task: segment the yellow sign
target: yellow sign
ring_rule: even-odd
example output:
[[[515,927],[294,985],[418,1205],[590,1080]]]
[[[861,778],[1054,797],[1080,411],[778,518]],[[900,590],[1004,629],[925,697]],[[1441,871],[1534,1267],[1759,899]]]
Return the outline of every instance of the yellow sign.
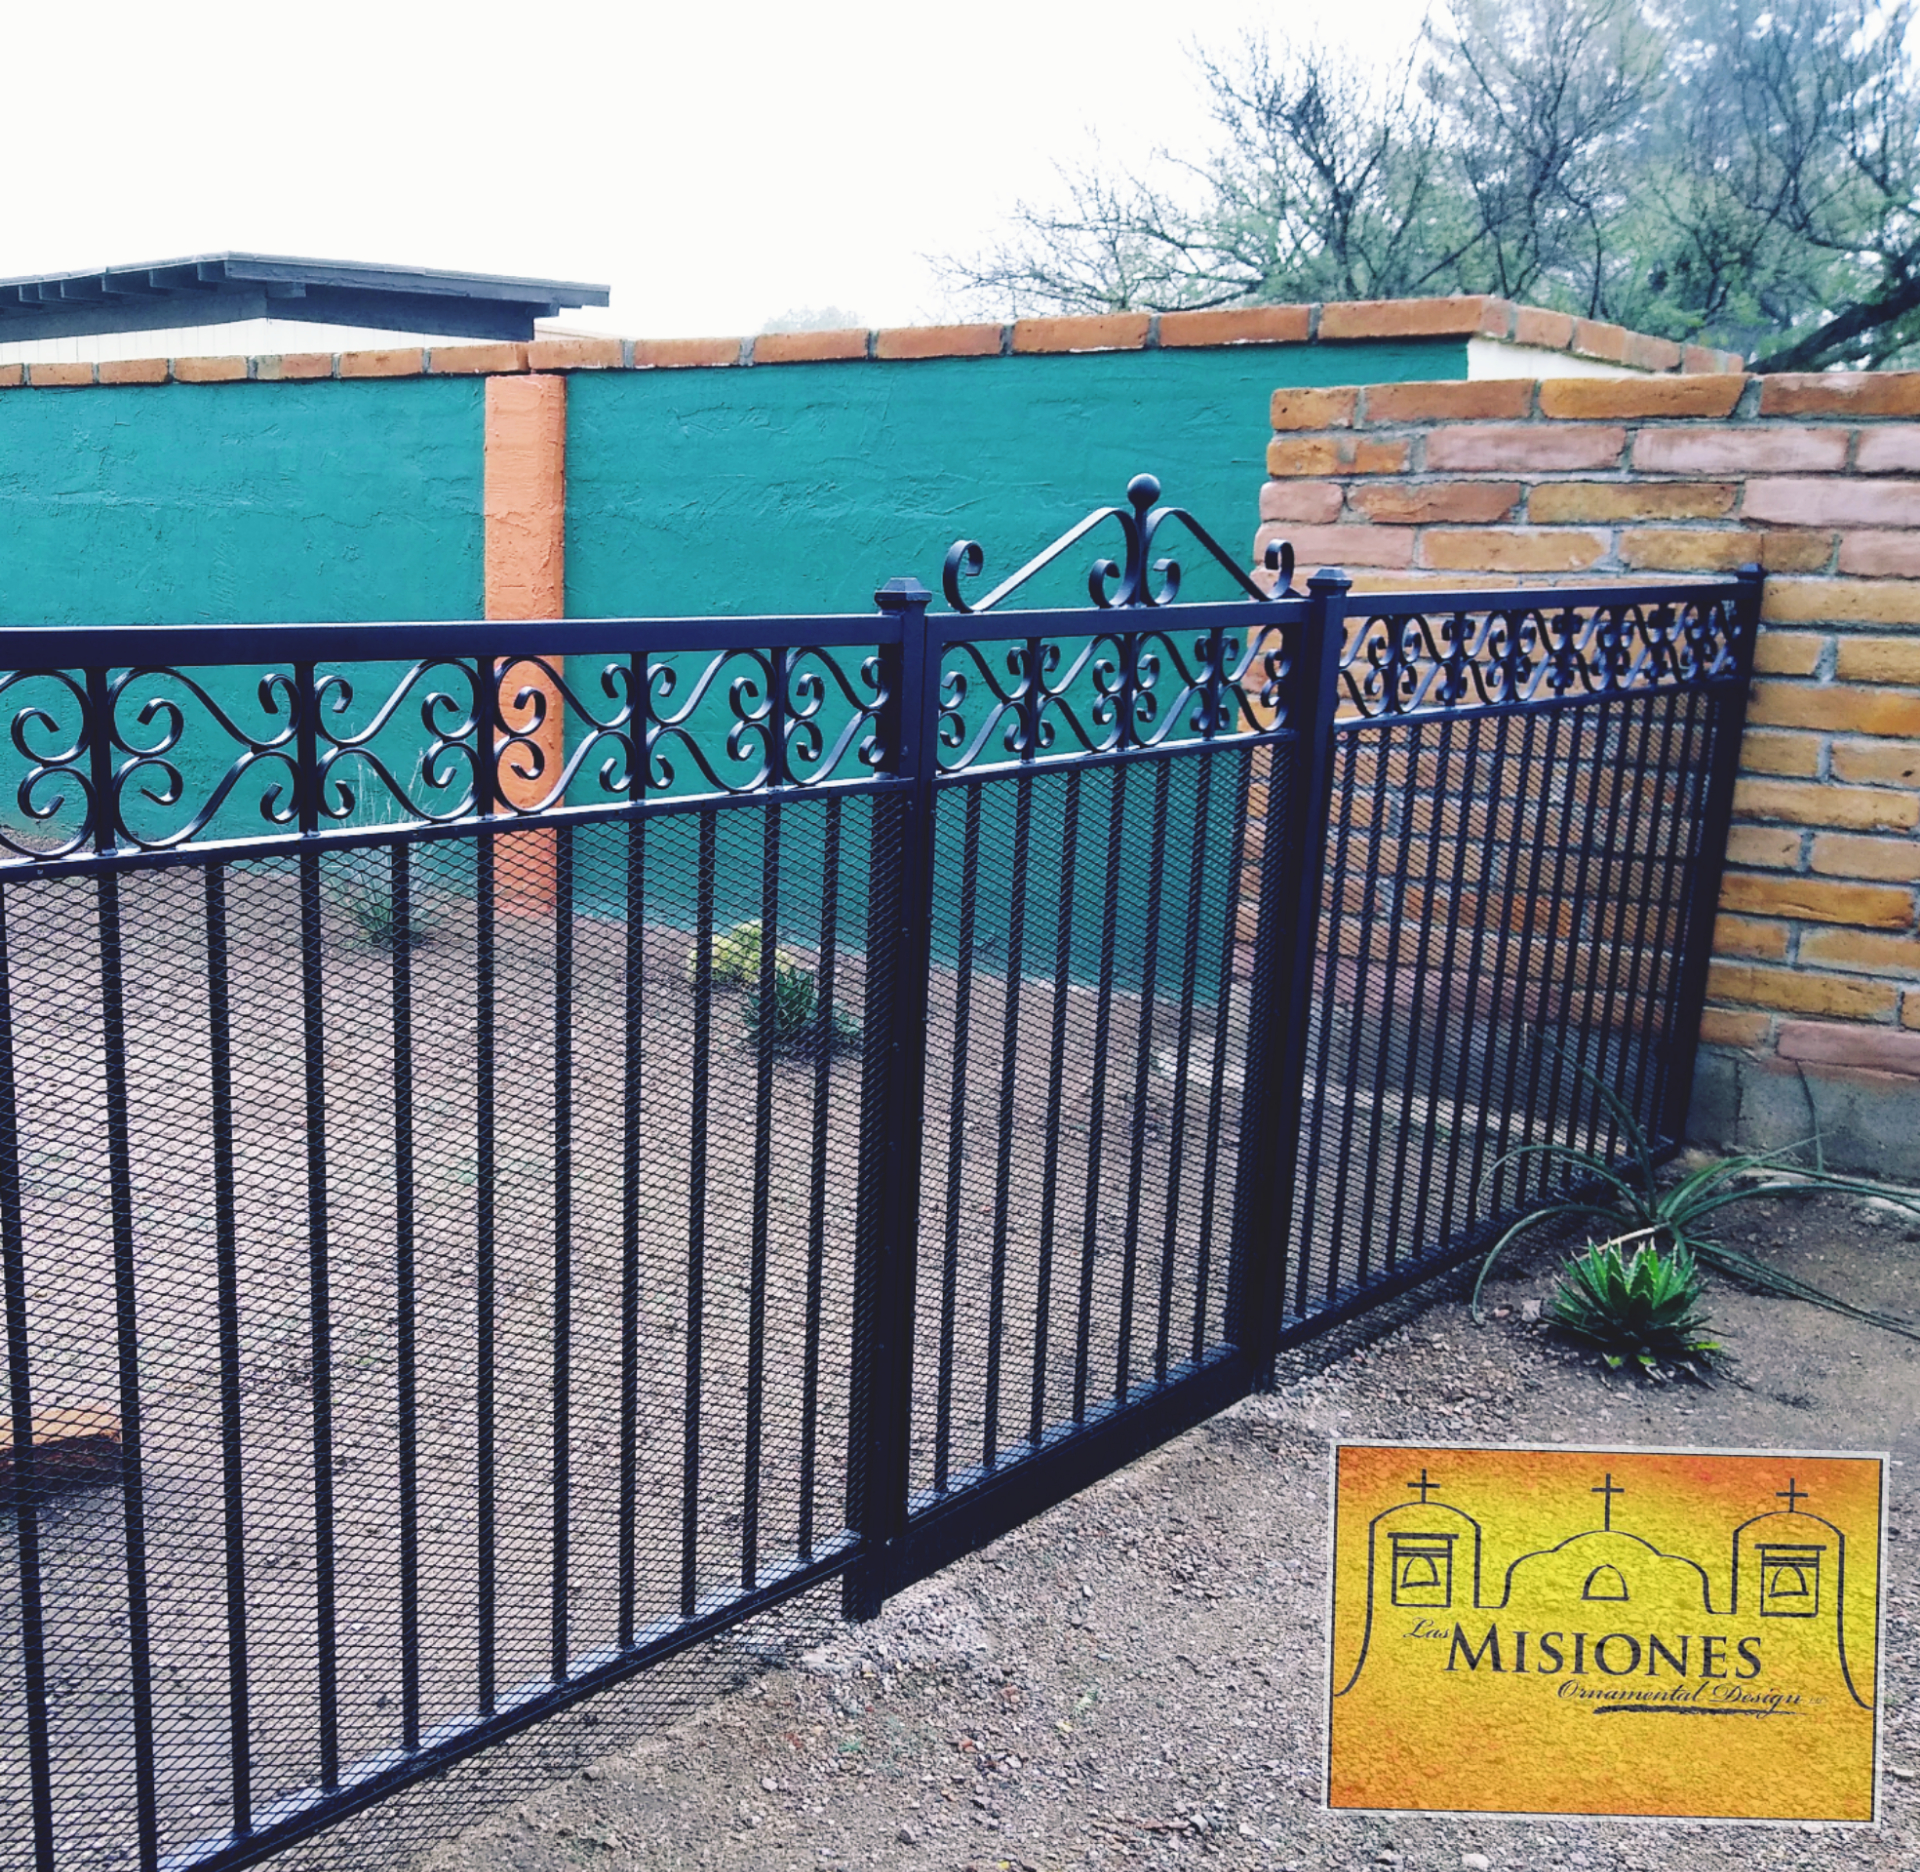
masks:
[[[1873,1822],[1884,1458],[1849,1455],[1341,1445],[1335,1450],[1328,1801],[1334,1809]]]

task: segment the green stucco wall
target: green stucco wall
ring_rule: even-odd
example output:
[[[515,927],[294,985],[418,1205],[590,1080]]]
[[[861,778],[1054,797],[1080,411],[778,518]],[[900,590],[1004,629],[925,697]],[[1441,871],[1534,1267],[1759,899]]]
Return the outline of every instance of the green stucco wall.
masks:
[[[350,621],[478,616],[482,601],[483,383],[475,378],[422,380],[15,390],[0,396],[0,624],[31,625],[143,622]]]
[[[877,583],[910,572],[937,590],[944,551],[961,534],[979,540],[989,554],[982,592],[1094,506],[1121,500],[1127,480],[1144,469],[1160,476],[1168,500],[1187,507],[1237,556],[1249,553],[1274,388],[1293,385],[1462,379],[1467,374],[1462,340],[1343,346],[1252,346],[1057,356],[578,374],[570,380],[568,422],[567,612],[575,616],[865,610]],[[1020,603],[1083,603],[1093,539],[1021,596]],[[1227,595],[1225,579],[1189,587],[1192,596]]]

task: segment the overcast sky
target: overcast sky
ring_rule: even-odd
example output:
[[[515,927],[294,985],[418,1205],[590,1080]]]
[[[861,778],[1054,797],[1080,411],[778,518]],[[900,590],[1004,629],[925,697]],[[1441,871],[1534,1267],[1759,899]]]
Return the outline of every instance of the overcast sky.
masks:
[[[236,249],[606,282],[613,306],[566,322],[641,335],[747,332],[793,307],[838,304],[873,324],[926,320],[943,310],[925,255],[979,247],[1020,194],[1046,195],[1056,161],[1085,156],[1096,133],[1109,153],[1142,161],[1157,143],[1195,148],[1206,130],[1185,44],[1230,44],[1243,26],[1344,28],[1358,42],[1386,54],[1405,44],[1423,12],[1421,0],[1356,0],[1314,11],[1247,0],[1114,0],[1098,7],[1051,0],[963,0],[951,7],[831,0],[801,3],[559,0],[507,8],[415,0],[343,0],[297,9],[240,0],[100,0],[75,15],[14,19],[7,106],[8,208],[0,238],[0,277]]]

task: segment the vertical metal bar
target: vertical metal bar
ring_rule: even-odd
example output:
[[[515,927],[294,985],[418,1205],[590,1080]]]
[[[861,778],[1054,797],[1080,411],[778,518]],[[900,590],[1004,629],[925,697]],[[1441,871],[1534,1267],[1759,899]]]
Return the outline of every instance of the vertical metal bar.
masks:
[[[1486,784],[1477,723],[1467,776],[1468,794],[1461,801],[1463,844],[1470,843],[1478,856],[1477,887],[1472,893],[1475,903],[1459,1022],[1460,1036],[1453,1094],[1453,1110],[1441,1213],[1441,1240],[1455,1238],[1454,1207],[1466,1145],[1466,1099],[1478,1013],[1480,983],[1489,917],[1493,908],[1493,858],[1497,850],[1497,825],[1493,819],[1497,788]],[[1504,714],[1495,720],[1494,774],[1504,769],[1509,721]],[[1470,1201],[1458,1224],[1461,1231],[1471,1230],[1475,1219]],[[1473,831],[1472,813],[1484,809],[1488,820],[1484,832]],[[1480,1130],[1476,1119],[1471,1131],[1477,1149]]]
[[[1665,1137],[1684,1138],[1697,1060],[1698,1032],[1705,1000],[1714,919],[1718,903],[1764,589],[1764,575],[1757,566],[1741,567],[1735,607],[1737,630],[1733,675],[1713,683],[1714,738],[1691,883],[1681,933],[1682,951],[1673,1022],[1666,1040],[1667,1074],[1660,1106]]]
[[[117,1370],[122,1432],[121,1458],[124,1547],[128,1586],[128,1632],[134,1750],[137,1847],[141,1872],[154,1872],[158,1859],[157,1772],[155,1757],[149,1590],[144,1509],[136,1252],[134,1234],[120,890],[118,875],[107,870],[96,880],[111,1223],[113,1245]],[[87,670],[96,849],[110,850],[118,814],[113,804],[112,723],[105,669]]]
[[[1125,1403],[1130,1389],[1131,1337],[1136,1288],[1148,1099],[1157,997],[1160,921],[1164,889],[1166,835],[1171,772],[1167,759],[1155,761],[1150,827],[1150,852],[1141,983],[1137,1016],[1136,1051],[1114,1388],[1115,1403]]]
[[[1104,872],[1092,1079],[1087,1132],[1087,1158],[1075,1351],[1072,1420],[1084,1422],[1090,1369],[1094,1264],[1098,1252],[1101,1172],[1105,1138],[1105,1108],[1116,956],[1118,899],[1123,856],[1128,765],[1122,763],[1111,770],[1106,859]]]
[[[1066,774],[1055,947],[1055,972],[1048,1066],[1049,1086],[1044,1140],[1032,1376],[1028,1438],[1037,1446],[1043,1433],[1055,1235],[1059,1190],[1059,1164],[1067,1013],[1069,1008],[1082,772],[1077,767]]]
[[[1611,834],[1622,823],[1618,800],[1609,816],[1609,846],[1604,885],[1597,894],[1593,911],[1596,971],[1600,947],[1606,947],[1605,987],[1601,992],[1596,1080],[1617,1094],[1624,1093],[1625,1041],[1615,1039],[1622,951],[1635,952],[1639,938],[1627,942],[1627,893],[1638,897],[1638,930],[1643,933],[1647,903],[1651,892],[1651,856],[1642,867],[1640,850],[1648,764],[1655,724],[1649,717],[1662,708],[1658,694],[1624,701],[1622,712],[1627,732],[1632,736],[1630,798],[1625,818],[1624,851],[1614,853]],[[1614,1144],[1618,1142],[1618,1129],[1609,1107],[1596,1091],[1590,1098],[1586,1150],[1597,1148],[1603,1121]],[[1629,763],[1624,749],[1616,763],[1616,778]],[[1634,883],[1636,867],[1644,872],[1637,890]]]
[[[389,849],[393,926],[393,1095],[394,1103],[397,1473],[399,1504],[402,1747],[417,1751],[421,1741],[417,1380],[417,1325],[413,1069],[412,944],[413,916],[411,847],[397,842]]]
[[[1226,1061],[1229,1043],[1235,963],[1239,944],[1238,922],[1245,858],[1246,810],[1254,758],[1252,747],[1237,755],[1237,772],[1228,798],[1232,824],[1228,873],[1229,885],[1225,901],[1215,1002],[1214,1037],[1203,1161],[1191,1349],[1191,1357],[1197,1361],[1204,1351],[1224,1106]]]
[[[689,1153],[688,1269],[685,1320],[680,1611],[683,1618],[693,1617],[698,1599],[699,1482],[706,1225],[714,892],[717,863],[717,814],[711,809],[699,813],[696,900],[694,1022]]]
[[[1638,889],[1621,1018],[1631,1073],[1623,1063],[1619,1093],[1640,1124],[1650,1120],[1643,1102],[1646,1070],[1659,1030],[1654,1011],[1661,949],[1670,906],[1675,839],[1685,815],[1671,806],[1676,730],[1679,743],[1678,772],[1690,771],[1692,735],[1691,695],[1669,691],[1649,698],[1649,707],[1659,716],[1660,750],[1652,781],[1651,817]]]
[[[1516,887],[1523,845],[1531,843],[1536,864],[1540,841],[1524,839],[1528,789],[1532,776],[1537,713],[1529,710],[1520,715],[1522,735],[1517,771],[1507,765],[1504,727],[1496,784],[1487,790],[1490,803],[1511,799],[1506,853],[1501,869],[1501,914],[1493,964],[1493,1005],[1489,1014],[1479,1090],[1480,1121],[1476,1126],[1466,1208],[1470,1218],[1480,1215],[1489,1133],[1488,1119],[1494,1109],[1492,1088],[1497,1059],[1504,1050],[1510,1079],[1517,1054],[1514,1029],[1523,1024],[1527,962],[1523,942],[1520,987],[1517,1003],[1510,993],[1508,971],[1516,914]],[[1497,1175],[1485,1203],[1489,1217],[1499,1212]],[[1531,913],[1531,886],[1517,909],[1523,919]],[[1502,1107],[1499,1114],[1500,1136],[1504,1138],[1511,1113]],[[1493,1153],[1496,1159],[1505,1150],[1504,1142]]]
[[[751,1590],[757,1577],[764,1397],[765,1320],[771,1192],[772,1094],[774,1052],[778,1041],[779,943],[779,899],[782,809],[777,796],[763,808],[756,1087],[750,1255],[742,1513],[741,1584]]]
[[[1277,864],[1272,851],[1264,853],[1259,948],[1255,966],[1265,974],[1267,993],[1255,1001],[1255,1030],[1250,1036],[1247,1102],[1251,1122],[1242,1127],[1232,1255],[1233,1339],[1247,1357],[1256,1384],[1270,1381],[1285,1294],[1302,1112],[1308,1017],[1329,827],[1333,732],[1350,581],[1339,571],[1321,570],[1308,583],[1309,604],[1284,700],[1293,756]],[[1270,808],[1266,837],[1270,843],[1276,830]]]
[[[1652,1136],[1663,1133],[1658,1089],[1673,1042],[1672,1011],[1678,987],[1678,944],[1682,914],[1700,828],[1699,807],[1706,790],[1704,774],[1696,781],[1702,748],[1710,752],[1712,699],[1698,691],[1684,691],[1669,695],[1669,721],[1676,707],[1683,715],[1680,758],[1662,771],[1662,785],[1666,824],[1657,909],[1645,963],[1644,1018],[1630,1105]]]
[[[1191,840],[1192,848],[1182,946],[1181,990],[1175,1054],[1175,1081],[1169,1133],[1154,1360],[1155,1380],[1164,1384],[1168,1372],[1175,1264],[1177,1249],[1189,1079],[1200,952],[1200,923],[1211,831],[1211,777],[1217,756],[1210,752],[1199,756]]]
[[[215,1210],[215,1271],[222,1454],[224,1580],[226,1605],[230,1767],[233,1830],[240,1837],[251,1831],[249,1686],[240,1364],[241,1358],[238,1296],[229,963],[225,866],[212,863],[204,872],[205,919],[209,1021],[210,1090]]]
[[[1331,737],[1342,754],[1339,782],[1329,793],[1329,840],[1333,843],[1331,888],[1322,891],[1327,903],[1325,961],[1320,984],[1320,1036],[1313,1072],[1312,1118],[1306,1117],[1306,1088],[1303,1084],[1301,1119],[1307,1125],[1306,1160],[1302,1184],[1308,1208],[1299,1231],[1299,1253],[1294,1275],[1293,1308],[1299,1316],[1307,1312],[1321,1176],[1321,1156],[1329,1128],[1328,1095],[1338,1000],[1342,917],[1354,815],[1351,807],[1362,737],[1359,724],[1349,724]],[[1278,780],[1270,780],[1266,838],[1273,842],[1285,831],[1282,816],[1273,803],[1279,795]],[[1263,847],[1261,907],[1266,903],[1266,869],[1283,858],[1266,856]],[[1336,833],[1331,820],[1331,801],[1342,801]],[[1262,993],[1250,991],[1250,1008],[1258,1009]],[[1297,761],[1298,748],[1290,745],[1287,752]],[[1270,763],[1278,758],[1278,749],[1269,752]]]
[[[1543,968],[1527,1094],[1527,1142],[1534,1143],[1553,1141],[1556,1127],[1557,1071],[1549,1079],[1546,1070],[1549,1057],[1558,1058],[1549,1006],[1553,997],[1559,961],[1559,930],[1578,793],[1577,779],[1587,718],[1584,709],[1574,704],[1555,711],[1556,725],[1564,715],[1569,734],[1561,786],[1560,822],[1554,846],[1553,876],[1546,907]],[[1529,1179],[1537,1192],[1544,1190],[1547,1171],[1545,1159],[1537,1155],[1520,1162],[1515,1194],[1517,1201],[1525,1201]],[[1567,959],[1562,1001],[1570,990],[1574,959]],[[1548,1103],[1543,1113],[1540,1102],[1543,1080],[1547,1080]]]
[[[1547,735],[1537,788],[1529,768],[1524,798],[1535,806],[1525,903],[1520,934],[1520,978],[1516,1009],[1519,1031],[1510,1051],[1500,1105],[1501,1118],[1495,1153],[1496,1160],[1505,1158],[1511,1145],[1511,1129],[1516,1107],[1518,1073],[1523,1051],[1531,1055],[1530,1071],[1532,1083],[1522,1121],[1521,1143],[1531,1143],[1540,1056],[1535,1009],[1544,1007],[1551,963],[1536,962],[1535,933],[1541,872],[1546,848],[1554,778],[1558,770],[1562,711],[1555,709],[1546,714]],[[1516,1201],[1526,1176],[1523,1159],[1521,1166],[1510,1165],[1496,1173],[1491,1203],[1496,1211],[1504,1213],[1502,1188],[1510,1184]],[[1540,985],[1535,995],[1536,968]],[[1546,950],[1551,958],[1551,935]]]
[[[55,1856],[38,1485],[35,1463],[27,1285],[6,892],[0,888],[0,1276],[3,1280],[8,1354],[8,1402],[11,1421],[14,1519],[17,1541],[22,1669],[34,1872],[54,1872]]]
[[[1605,695],[1588,710],[1581,711],[1581,720],[1592,741],[1590,771],[1585,784],[1585,813],[1577,857],[1568,942],[1570,952],[1555,1032],[1548,1109],[1549,1139],[1560,1142],[1562,1077],[1566,1066],[1566,1033],[1574,1014],[1575,979],[1582,974],[1580,917],[1588,902],[1588,883],[1596,841],[1595,826],[1599,813],[1599,799],[1607,766],[1606,729],[1617,704]],[[1566,1113],[1565,1142],[1571,1146],[1576,1138],[1580,1100],[1579,1083],[1576,1077]],[[1581,996],[1583,1014],[1590,1002],[1592,969],[1588,967],[1589,987]],[[1548,1171],[1547,1160],[1539,1160],[1542,1191]]]
[[[332,1432],[330,1246],[327,1183],[324,1014],[324,942],[319,851],[310,848],[299,853],[301,980],[306,1156],[309,1339],[312,1430],[317,1700],[320,1781],[323,1789],[332,1792],[339,1780],[338,1670]],[[296,794],[301,831],[309,837],[317,830],[320,798],[317,740],[318,710],[314,663],[302,661],[294,666],[298,717]]]
[[[1402,936],[1409,922],[1407,882],[1410,855],[1416,840],[1415,802],[1418,798],[1419,731],[1417,724],[1408,724],[1408,783],[1398,820],[1383,971],[1386,985],[1374,1059],[1372,1140],[1368,1173],[1364,1176],[1355,1280],[1363,1282],[1369,1273],[1377,1199],[1385,1189],[1394,1210],[1387,1225],[1383,1265],[1390,1270],[1398,1260],[1398,1199],[1403,1185],[1398,1176],[1390,1179],[1378,1171],[1389,1091],[1387,1082],[1390,1042],[1396,1022]],[[1424,938],[1432,923],[1432,889],[1429,881],[1426,909],[1418,920],[1422,944],[1414,974],[1415,991],[1409,998],[1408,1021],[1409,1037],[1404,1069],[1409,1079],[1417,1064],[1421,1005],[1419,989],[1424,980]],[[1411,1119],[1410,1085],[1400,1086],[1396,1144],[1403,1164]],[[1438,825],[1429,829],[1429,849],[1438,846]],[[1357,1029],[1362,1014],[1357,992],[1354,1018]]]
[[[552,1538],[551,1679],[561,1683],[569,1673],[571,1350],[571,1270],[573,1237],[573,1109],[574,827],[563,823],[550,831],[554,842],[554,1177]]]
[[[955,968],[955,991],[943,1264],[939,1326],[933,1487],[943,1493],[949,1482],[959,1247],[965,1161],[965,1125],[970,1037],[973,957],[975,942],[982,783],[965,786],[958,947]]]
[[[984,1396],[983,1463],[992,1468],[998,1456],[1001,1381],[1014,1112],[1025,948],[1025,918],[1028,877],[1033,777],[1024,768],[1015,783],[1016,795],[1003,1016],[1001,1075]],[[1029,667],[1037,683],[1039,651],[1037,642],[1029,642]],[[1024,756],[1031,759],[1031,745]]]
[[[475,806],[489,826],[475,837],[476,889],[476,1014],[475,1037],[476,1115],[476,1685],[481,1714],[495,1712],[497,1603],[496,1500],[496,940],[497,852],[492,820],[498,800],[498,689],[503,665],[483,657],[475,665],[479,741]]]
[[[1466,780],[1447,891],[1447,903],[1426,1087],[1426,1111],[1415,1178],[1416,1195],[1411,1233],[1415,1255],[1447,1242],[1447,1211],[1440,1205],[1440,1223],[1431,1240],[1426,1229],[1430,1200],[1434,1195],[1436,1148],[1439,1144],[1439,1110],[1447,1042],[1453,1026],[1454,971],[1463,906],[1472,779],[1478,763],[1481,716],[1468,719],[1464,770]],[[1454,722],[1441,719],[1441,755],[1433,795],[1433,836],[1437,844],[1443,837],[1445,812],[1451,781]],[[1424,912],[1429,919],[1439,912],[1431,899]],[[1449,1163],[1455,1155],[1451,1134],[1446,1146]],[[1417,1068],[1409,1070],[1410,1081],[1416,1076]]]
[[[645,819],[634,817],[625,824],[626,922],[624,964],[624,1027],[621,1120],[622,1147],[617,1614],[617,1640],[623,1650],[635,1642],[637,1582],[637,1476],[640,1273],[639,1235],[643,1059],[644,920],[645,916]]]
[[[1610,786],[1597,852],[1582,855],[1597,857],[1600,888],[1590,897],[1583,877],[1572,940],[1577,948],[1584,936],[1587,947],[1584,988],[1580,996],[1578,1061],[1595,1086],[1604,1083],[1607,1070],[1608,1038],[1602,996],[1602,952],[1613,953],[1613,945],[1606,941],[1604,911],[1619,862],[1619,841],[1623,828],[1623,797],[1631,761],[1626,743],[1636,721],[1637,702],[1616,693],[1599,705],[1603,721],[1613,724],[1613,748],[1603,726],[1595,751],[1596,769],[1604,765]],[[1581,1149],[1582,1106],[1592,1107],[1585,1124],[1590,1145],[1600,1099],[1586,1080],[1577,1075],[1569,1093],[1568,1144]],[[1601,778],[1596,770],[1596,793]]]
[[[879,661],[885,703],[877,729],[888,772],[905,784],[875,802],[870,858],[867,1011],[862,1088],[856,1271],[849,1413],[847,1522],[861,1542],[861,1556],[845,1575],[842,1603],[849,1618],[871,1618],[894,1586],[897,1570],[891,1544],[906,1530],[913,1403],[913,1338],[925,1084],[929,970],[935,864],[934,817],[943,640],[926,615],[931,596],[915,579],[895,579],[875,595],[877,607],[898,624],[899,645],[882,645]]]
[[[335,1598],[335,1521],[333,1491],[330,1252],[327,1184],[323,948],[320,854],[309,849],[300,853],[302,1003],[306,1133],[310,1343],[314,1482],[315,1580],[319,1734],[322,1786],[329,1791],[339,1784],[337,1616]]]
[[[1434,803],[1425,835],[1426,854],[1407,1028],[1407,1046],[1394,1165],[1388,1179],[1391,1193],[1386,1224],[1388,1268],[1399,1261],[1402,1219],[1408,1192],[1419,1185],[1419,1173],[1408,1176],[1415,1129],[1415,1083],[1420,1073],[1423,1044],[1438,1048],[1438,1035],[1425,1041],[1426,1003],[1434,934],[1438,916],[1440,857],[1443,845],[1440,803],[1445,791],[1451,724],[1443,720],[1439,726],[1441,741],[1430,795]],[[1418,830],[1416,811],[1421,791],[1419,775],[1425,736],[1423,721],[1408,721],[1409,794],[1404,817],[1404,835],[1410,843]],[[1423,1218],[1417,1214],[1410,1232],[1413,1252],[1417,1255],[1425,1246],[1420,1234]]]
[[[1389,764],[1395,730],[1390,726],[1381,741],[1381,759],[1374,790],[1374,807],[1367,833],[1363,875],[1360,881],[1358,927],[1344,1079],[1347,1096],[1341,1100],[1340,1129],[1332,1166],[1333,1191],[1326,1232],[1326,1261],[1323,1286],[1328,1300],[1336,1295],[1341,1279],[1349,1189],[1355,1180],[1353,1139],[1359,1116],[1359,1101],[1353,1094],[1359,1080],[1366,1041],[1378,895],[1379,855],[1387,813]],[[1347,913],[1347,878],[1343,877],[1340,897],[1331,907],[1337,923],[1343,923]],[[1400,804],[1403,826],[1412,828],[1410,798]],[[1377,1129],[1380,1117],[1376,1110],[1369,1123]]]
[[[157,1773],[155,1760],[150,1625],[142,1470],[136,1249],[134,1244],[130,1133],[119,877],[109,871],[97,881],[107,1105],[111,1221],[114,1250],[117,1361],[122,1429],[123,1519],[129,1607],[129,1640],[133,1701],[138,1847],[142,1872],[152,1872],[158,1857]]]
[[[814,1074],[802,1389],[799,1518],[796,1548],[803,1559],[813,1554],[823,1292],[826,1189],[833,1058],[838,1042],[837,974],[839,873],[841,862],[843,800],[831,796],[826,803]]]

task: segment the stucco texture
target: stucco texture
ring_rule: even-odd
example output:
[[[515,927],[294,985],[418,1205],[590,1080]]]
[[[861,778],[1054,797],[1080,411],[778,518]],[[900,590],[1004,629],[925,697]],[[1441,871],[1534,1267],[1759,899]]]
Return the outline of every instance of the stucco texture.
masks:
[[[0,396],[0,623],[20,625],[409,619],[477,616],[481,612],[483,383],[473,378],[394,381],[17,390]]]
[[[1075,355],[577,374],[569,382],[567,608],[569,616],[865,611],[878,583],[912,573],[937,590],[944,552],[958,535],[979,539],[988,553],[982,592],[1096,505],[1120,501],[1133,474],[1157,473],[1168,501],[1187,507],[1240,560],[1250,553],[1242,519],[1264,478],[1272,390],[1292,385],[1461,379],[1467,373],[1461,340],[1351,346],[1253,346]],[[1087,562],[1120,544],[1116,528],[1066,558],[1020,595],[1021,604],[1084,604]],[[1196,597],[1232,594],[1223,574],[1201,581],[1199,554],[1176,549]]]

